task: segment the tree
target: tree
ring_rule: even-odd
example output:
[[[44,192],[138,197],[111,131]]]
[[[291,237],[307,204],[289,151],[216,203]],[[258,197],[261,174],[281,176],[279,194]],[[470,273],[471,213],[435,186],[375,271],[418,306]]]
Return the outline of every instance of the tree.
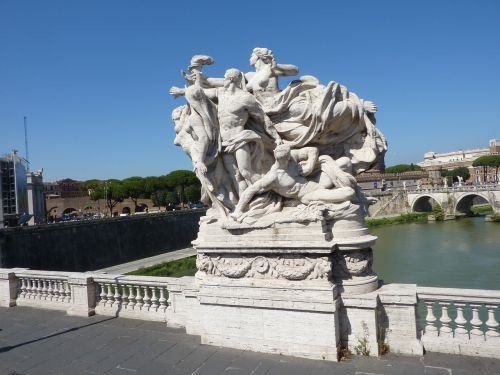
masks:
[[[480,166],[483,167],[483,181],[485,182],[487,179],[487,169],[488,167],[495,168],[495,179],[497,179],[498,174],[498,170],[500,167],[500,155],[485,155],[478,158],[473,161],[473,166],[476,167]]]
[[[143,177],[130,177],[123,180],[122,181],[124,192],[126,196],[133,200],[134,204],[134,213],[137,209],[138,204],[137,202],[140,197],[145,194],[145,183]]]
[[[196,186],[201,186],[199,181],[194,172],[186,170],[178,170],[170,173],[162,178],[162,182],[167,185],[169,189],[177,190],[179,193],[181,202],[182,204],[186,200],[185,191],[185,187],[193,185]]]
[[[199,201],[201,197],[201,189],[199,185],[190,185],[186,187],[185,187],[184,191],[185,197],[188,202],[194,203],[199,202]]]
[[[101,183],[102,185],[102,181],[97,179],[92,179],[84,181],[79,185],[82,190],[82,191],[88,192],[90,196],[91,194],[91,192],[97,188]]]
[[[143,180],[143,188],[144,196],[147,198],[151,198],[151,195],[157,191],[161,190],[160,178],[156,176],[148,176],[150,177],[145,177]]]
[[[459,167],[452,170],[445,170],[441,171],[441,175],[444,177],[450,177],[456,181],[458,176],[462,177],[464,181],[467,181],[470,177],[470,173],[468,168],[466,167]]]
[[[110,216],[112,217],[113,209],[116,205],[124,200],[127,196],[124,188],[121,181],[112,179],[103,182],[92,192],[90,196],[92,200],[104,199],[107,206],[110,212]]]
[[[152,194],[151,197],[152,200],[154,205],[161,208],[162,206],[166,207],[172,205],[176,205],[178,202],[177,194],[175,192],[166,190],[159,190]]]
[[[413,171],[422,171],[424,170],[420,166],[412,164],[400,164],[388,167],[385,168],[385,172],[388,173],[401,173]]]

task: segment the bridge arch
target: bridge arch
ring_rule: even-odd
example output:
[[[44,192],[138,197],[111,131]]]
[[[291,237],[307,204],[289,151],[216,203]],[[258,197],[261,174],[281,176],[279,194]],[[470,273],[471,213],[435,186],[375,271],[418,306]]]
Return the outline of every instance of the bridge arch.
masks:
[[[414,200],[412,205],[411,206],[411,211],[414,212],[431,212],[432,210],[433,205],[437,205],[442,208],[443,208],[439,201],[430,195],[421,195]]]
[[[474,204],[489,204],[493,206],[489,200],[487,195],[478,193],[471,192],[463,195],[458,198],[454,210],[455,212],[469,215],[472,213],[471,208]]]
[[[76,214],[77,212],[78,211],[74,208],[70,207],[68,208],[67,208],[63,211],[63,215],[65,215]]]

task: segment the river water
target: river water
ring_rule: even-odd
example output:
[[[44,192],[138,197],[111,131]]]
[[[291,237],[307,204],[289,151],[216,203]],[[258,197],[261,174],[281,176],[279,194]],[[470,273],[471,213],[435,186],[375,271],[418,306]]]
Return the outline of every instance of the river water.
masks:
[[[385,283],[414,283],[422,286],[489,289],[500,290],[500,223],[484,222],[484,217],[475,217],[443,222],[437,222],[422,224],[405,224],[385,226],[371,229],[372,234],[379,237],[374,247],[374,262],[373,269]]]

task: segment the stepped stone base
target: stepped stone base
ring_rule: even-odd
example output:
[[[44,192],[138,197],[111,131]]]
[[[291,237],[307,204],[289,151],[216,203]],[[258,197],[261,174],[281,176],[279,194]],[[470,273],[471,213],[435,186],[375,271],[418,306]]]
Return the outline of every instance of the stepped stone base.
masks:
[[[197,267],[196,282],[199,287],[197,315],[202,318],[196,331],[203,343],[256,351],[336,361],[340,343],[339,310],[341,303],[340,293],[347,295],[372,292],[378,288],[378,276],[371,271],[372,257],[371,246],[377,237],[369,235],[360,218],[355,217],[348,220],[318,221],[303,223],[277,223],[267,228],[222,228],[220,223],[202,217],[198,239],[193,243],[197,251]],[[370,311],[375,321],[375,309]]]

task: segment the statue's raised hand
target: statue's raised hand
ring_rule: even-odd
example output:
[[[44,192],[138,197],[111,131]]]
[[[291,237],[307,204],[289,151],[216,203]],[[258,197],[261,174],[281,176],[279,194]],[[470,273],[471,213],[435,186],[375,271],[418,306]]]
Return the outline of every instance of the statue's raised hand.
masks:
[[[378,109],[375,103],[371,101],[364,101],[363,106],[366,111],[370,113],[376,113]]]
[[[176,97],[184,95],[185,91],[186,90],[178,87],[172,86],[169,92],[174,98],[178,98]]]

